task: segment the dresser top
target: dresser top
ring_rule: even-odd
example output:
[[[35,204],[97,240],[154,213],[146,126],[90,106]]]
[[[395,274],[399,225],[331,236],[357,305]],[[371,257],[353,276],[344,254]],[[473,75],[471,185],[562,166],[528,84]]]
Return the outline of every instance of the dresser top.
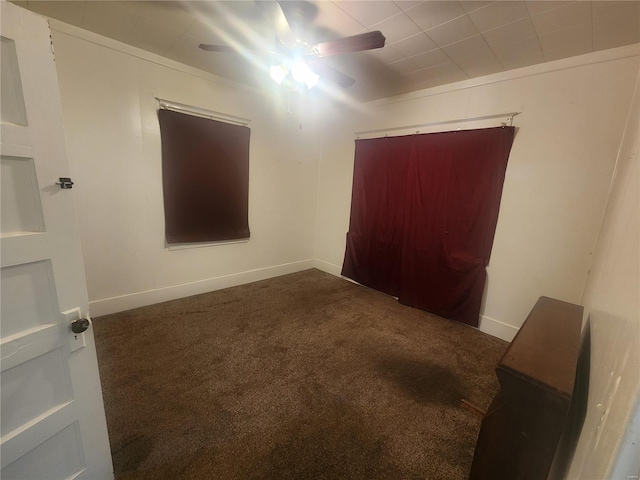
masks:
[[[549,390],[557,392],[561,396],[569,399],[572,395],[580,346],[583,307],[546,297],[540,297],[498,365],[498,370],[505,370],[511,374]]]

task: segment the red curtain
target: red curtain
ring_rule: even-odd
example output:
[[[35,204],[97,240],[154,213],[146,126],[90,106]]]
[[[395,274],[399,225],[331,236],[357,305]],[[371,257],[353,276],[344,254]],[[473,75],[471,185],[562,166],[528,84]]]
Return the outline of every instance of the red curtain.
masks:
[[[514,126],[363,140],[356,140],[355,162],[350,223],[342,274],[360,283],[397,297],[401,303],[424,309],[450,319],[477,326],[486,276],[485,268],[489,261],[497,220],[506,167],[515,132]]]

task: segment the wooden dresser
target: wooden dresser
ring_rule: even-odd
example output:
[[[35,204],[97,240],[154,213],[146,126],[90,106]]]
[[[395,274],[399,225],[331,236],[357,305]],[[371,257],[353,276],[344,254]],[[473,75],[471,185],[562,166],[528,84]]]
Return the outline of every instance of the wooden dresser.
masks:
[[[482,422],[470,475],[470,480],[540,480],[557,478],[552,465],[566,423],[573,394],[581,342],[582,307],[546,297],[541,296],[496,368],[500,389],[490,406]]]

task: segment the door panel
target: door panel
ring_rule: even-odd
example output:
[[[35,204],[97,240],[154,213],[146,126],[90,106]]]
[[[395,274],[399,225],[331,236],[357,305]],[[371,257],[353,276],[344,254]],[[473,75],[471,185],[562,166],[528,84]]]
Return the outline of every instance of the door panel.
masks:
[[[70,382],[66,353],[61,345],[54,349],[2,372],[1,383],[2,392],[1,397],[3,405],[1,419],[1,431],[2,437],[15,430],[52,410],[56,409],[62,405],[73,399]]]
[[[49,260],[27,263],[1,269],[2,301],[1,307],[2,327],[1,337],[5,338],[29,329],[49,323],[59,310],[55,298],[55,292],[52,288],[53,278]]]
[[[1,182],[0,267],[2,287],[0,291],[0,448],[1,478],[6,479],[110,479],[113,475],[92,328],[81,334],[74,334],[70,327],[71,322],[82,317],[88,318],[88,302],[72,190],[62,189],[56,183],[59,177],[69,177],[58,87],[48,25],[45,19],[2,0],[0,4],[2,20]]]
[[[78,478],[78,474],[82,471],[85,465],[82,453],[79,424],[75,422],[57,433],[2,471],[4,480],[31,480],[35,478],[42,478],[43,473],[52,480],[61,480],[73,478]]]
[[[1,99],[2,107],[0,116],[2,122],[11,123],[24,126],[27,125],[26,114],[17,57],[14,41],[3,36],[1,38],[1,52],[0,56],[1,66],[1,79],[2,83],[1,94]]]
[[[0,229],[4,235],[22,232],[44,232],[44,226],[34,161],[30,158],[3,156],[0,158],[1,164],[0,205],[1,209],[0,218]]]

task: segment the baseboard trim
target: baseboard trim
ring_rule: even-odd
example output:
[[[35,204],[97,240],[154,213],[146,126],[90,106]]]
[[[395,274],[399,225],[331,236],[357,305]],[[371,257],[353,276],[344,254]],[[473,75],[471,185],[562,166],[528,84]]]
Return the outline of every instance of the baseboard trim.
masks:
[[[518,328],[504,323],[486,316],[481,316],[480,321],[479,330],[483,332],[506,341],[511,342],[518,331]],[[317,269],[336,276],[352,281],[351,279],[341,276],[342,267],[316,258],[313,262],[313,266]]]
[[[486,316],[481,316],[480,321],[479,330],[483,332],[511,343],[519,329],[515,327]]]
[[[342,279],[357,285],[361,285],[353,279],[341,275],[342,267],[319,259],[314,259],[314,268],[320,270],[338,277]],[[364,286],[368,289],[369,287]]]
[[[341,276],[342,267],[319,259],[314,259],[313,264],[314,268],[339,277]]]
[[[208,279],[129,294],[89,302],[90,314],[95,317],[124,311],[167,301],[231,287],[310,269],[315,267],[313,260],[305,260],[269,267],[251,270]]]
[[[198,281],[97,300],[89,303],[90,314],[94,317],[115,313],[208,292],[236,286],[314,268],[347,280],[352,280],[341,276],[341,266],[317,259],[311,259],[264,268],[256,269]],[[481,316],[479,330],[483,332],[509,342],[513,339],[519,329],[515,327],[486,316]]]

